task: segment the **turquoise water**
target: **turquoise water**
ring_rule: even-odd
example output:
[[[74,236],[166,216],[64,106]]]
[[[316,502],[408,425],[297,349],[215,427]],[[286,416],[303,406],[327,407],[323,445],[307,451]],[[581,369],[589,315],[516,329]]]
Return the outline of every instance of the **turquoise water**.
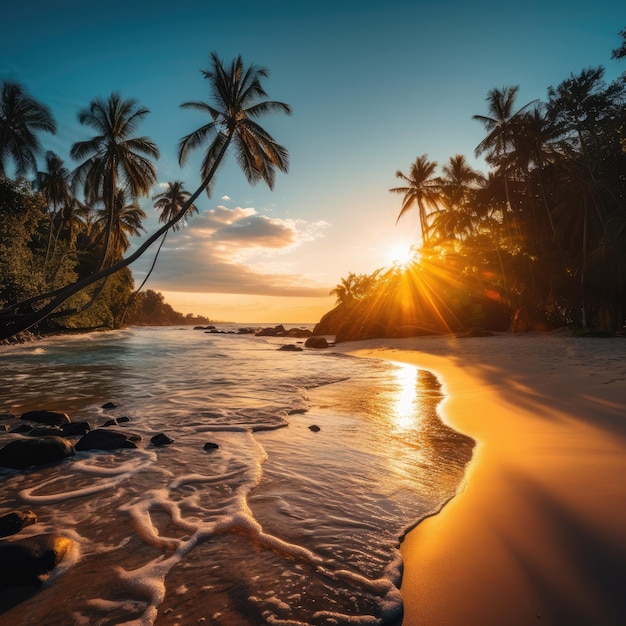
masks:
[[[38,408],[66,411],[73,421],[88,420],[94,428],[111,417],[129,416],[125,429],[142,436],[141,448],[113,453],[81,452],[60,465],[18,473],[5,469],[0,476],[1,513],[17,508],[31,508],[40,520],[22,534],[61,533],[74,540],[75,550],[37,594],[0,616],[0,623],[112,625],[116,624],[317,625],[402,623],[400,540],[406,531],[455,493],[474,443],[443,425],[435,413],[443,392],[432,373],[378,360],[358,359],[331,350],[280,352],[278,347],[298,340],[230,334],[209,334],[188,328],[142,328],[110,333],[56,338],[25,345],[0,348],[0,413],[19,413]],[[175,441],[162,449],[151,445],[150,438],[161,431]],[[1,433],[0,445],[21,435]],[[100,407],[111,400],[119,407],[107,411]],[[206,442],[218,443],[219,449],[206,452]]]

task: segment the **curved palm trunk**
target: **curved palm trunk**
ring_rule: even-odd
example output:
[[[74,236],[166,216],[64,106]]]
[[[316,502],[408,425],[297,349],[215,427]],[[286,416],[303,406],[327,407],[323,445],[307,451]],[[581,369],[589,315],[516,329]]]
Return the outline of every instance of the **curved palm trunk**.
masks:
[[[100,279],[105,278],[128,266],[138,259],[150,246],[174,225],[183,218],[189,208],[206,188],[218,169],[232,140],[234,129],[229,132],[223,146],[211,169],[202,183],[180,210],[172,219],[154,233],[131,255],[87,277],[58,290],[29,299],[30,304],[45,299],[53,298],[49,303],[37,311],[19,316],[15,319],[0,319],[0,340],[10,337],[28,329],[44,320],[69,298]],[[12,306],[9,310],[15,310],[20,304]]]
[[[166,239],[168,232],[166,231],[163,235],[162,239],[159,245],[157,250],[148,273],[138,288],[134,292],[129,299],[125,306],[119,321],[119,327],[123,324],[125,316],[130,306],[134,301],[136,297],[148,280],[155,267],[160,251]]]

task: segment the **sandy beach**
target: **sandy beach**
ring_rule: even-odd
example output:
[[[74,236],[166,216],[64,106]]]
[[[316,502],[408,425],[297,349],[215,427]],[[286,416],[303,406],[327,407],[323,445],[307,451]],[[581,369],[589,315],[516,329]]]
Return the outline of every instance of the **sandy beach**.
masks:
[[[440,406],[441,417],[453,428],[476,439],[475,453],[458,493],[440,512],[419,524],[406,538],[402,546],[405,568],[402,589],[405,605],[404,625],[525,625],[535,623],[562,625],[614,625],[626,623],[626,341],[622,339],[576,339],[559,333],[507,335],[477,338],[431,337],[340,344],[336,349],[362,356],[409,363],[436,373],[447,397]]]

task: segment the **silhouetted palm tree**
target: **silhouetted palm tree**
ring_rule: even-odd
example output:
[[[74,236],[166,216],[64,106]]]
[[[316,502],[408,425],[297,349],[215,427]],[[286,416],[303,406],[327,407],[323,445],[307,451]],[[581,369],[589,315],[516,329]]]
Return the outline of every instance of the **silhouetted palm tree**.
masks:
[[[508,224],[508,213],[511,209],[511,205],[508,180],[509,176],[505,157],[507,152],[514,144],[514,135],[515,127],[524,111],[534,103],[530,102],[514,112],[515,101],[519,88],[518,86],[506,86],[501,89],[493,89],[488,92],[487,98],[489,115],[474,115],[473,119],[480,121],[488,132],[487,136],[479,143],[475,150],[477,156],[486,152],[488,162],[499,167],[504,180],[507,206],[503,213],[503,220]]]
[[[44,105],[25,93],[19,84],[11,81],[2,82],[0,101],[0,176],[6,176],[6,167],[10,159],[14,162],[17,176],[24,175],[31,171],[36,172],[36,157],[41,151],[41,147],[36,133],[40,131],[52,133],[56,133],[56,124],[49,109]]]
[[[441,181],[434,173],[438,162],[428,160],[428,155],[424,154],[417,158],[411,167],[407,176],[398,169],[395,176],[406,181],[407,186],[389,189],[390,192],[404,194],[403,203],[397,221],[409,210],[415,205],[418,207],[421,232],[423,242],[428,244],[429,234],[428,217],[427,208],[436,209],[442,200]]]
[[[159,194],[154,195],[152,199],[155,200],[153,207],[160,211],[159,222],[164,223],[168,222],[177,215],[191,195],[189,192],[184,189],[184,183],[181,181],[167,182],[167,188]],[[187,209],[186,214],[198,213],[197,207],[192,203]],[[183,226],[182,220],[172,226],[172,230],[177,231]]]
[[[110,238],[111,257],[113,261],[120,260],[130,244],[129,236],[139,236],[143,230],[142,220],[146,218],[146,214],[140,207],[135,198],[128,202],[125,190],[117,189],[114,195],[112,211],[113,217],[113,229],[110,233]],[[97,210],[97,217],[93,226],[96,233],[96,240],[101,241],[102,245],[106,245],[104,240],[107,235],[107,228],[111,211],[107,207]]]
[[[201,169],[203,184],[209,196],[214,182],[214,175],[220,166],[230,147],[234,147],[237,160],[248,181],[253,184],[263,179],[271,189],[274,184],[276,168],[285,173],[288,169],[288,154],[286,149],[275,141],[270,134],[257,123],[257,119],[270,112],[291,113],[291,107],[284,103],[266,100],[267,95],[260,80],[269,76],[267,69],[255,66],[245,67],[240,55],[227,68],[215,52],[210,54],[211,68],[201,73],[210,82],[211,103],[196,101],[183,103],[181,107],[206,113],[212,120],[184,137],[179,144],[179,161],[182,166],[191,152],[209,142],[204,154]]]
[[[156,180],[156,169],[150,158],[159,158],[159,149],[148,137],[134,137],[138,125],[149,112],[147,108],[139,107],[134,99],[123,100],[118,93],[112,93],[107,100],[97,98],[91,101],[90,106],[79,113],[79,122],[95,130],[97,134],[91,139],[73,144],[70,154],[75,160],[84,160],[75,170],[73,176],[75,182],[83,184],[86,198],[90,204],[99,199],[103,202],[107,220],[104,226],[104,248],[101,269],[110,263],[112,254],[111,238],[116,227],[114,202],[120,189],[130,194],[132,199],[147,195]]]

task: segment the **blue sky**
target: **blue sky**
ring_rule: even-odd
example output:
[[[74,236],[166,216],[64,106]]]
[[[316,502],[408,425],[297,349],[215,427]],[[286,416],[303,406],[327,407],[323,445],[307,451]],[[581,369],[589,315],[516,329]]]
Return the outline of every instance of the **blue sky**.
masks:
[[[178,140],[204,122],[196,113],[178,108],[181,102],[208,98],[207,84],[198,70],[207,67],[211,50],[227,61],[240,53],[244,60],[270,69],[265,86],[270,98],[291,104],[294,115],[268,118],[264,124],[290,152],[290,174],[278,176],[273,192],[260,185],[251,188],[232,161],[221,171],[212,197],[198,200],[200,214],[181,233],[170,235],[148,287],[161,291],[178,310],[205,314],[218,319],[251,322],[314,322],[334,304],[328,292],[347,272],[368,273],[391,263],[397,246],[417,241],[417,215],[409,215],[396,225],[401,199],[387,190],[399,184],[395,170],[406,171],[417,156],[424,153],[441,164],[458,152],[467,156],[477,167],[486,168],[472,155],[484,132],[471,115],[486,113],[485,96],[491,88],[519,84],[518,105],[546,96],[547,89],[586,67],[604,65],[608,81],[626,70],[626,63],[610,60],[611,50],[619,45],[618,33],[626,24],[626,4],[622,0],[501,2],[304,0],[226,3],[205,1],[84,3],[34,1],[3,8],[5,28],[0,44],[0,78],[19,80],[31,94],[50,106],[60,127],[56,137],[43,137],[44,147],[60,154],[72,168],[69,145],[90,135],[76,120],[77,112],[97,96],[107,97],[114,89],[152,110],[139,131],[159,143],[159,182],[182,179],[191,192],[197,187],[200,152],[181,171],[175,158]],[[156,216],[149,198],[141,203],[150,216],[145,225],[149,233],[156,229]],[[131,268],[139,281],[151,261],[150,252]]]

